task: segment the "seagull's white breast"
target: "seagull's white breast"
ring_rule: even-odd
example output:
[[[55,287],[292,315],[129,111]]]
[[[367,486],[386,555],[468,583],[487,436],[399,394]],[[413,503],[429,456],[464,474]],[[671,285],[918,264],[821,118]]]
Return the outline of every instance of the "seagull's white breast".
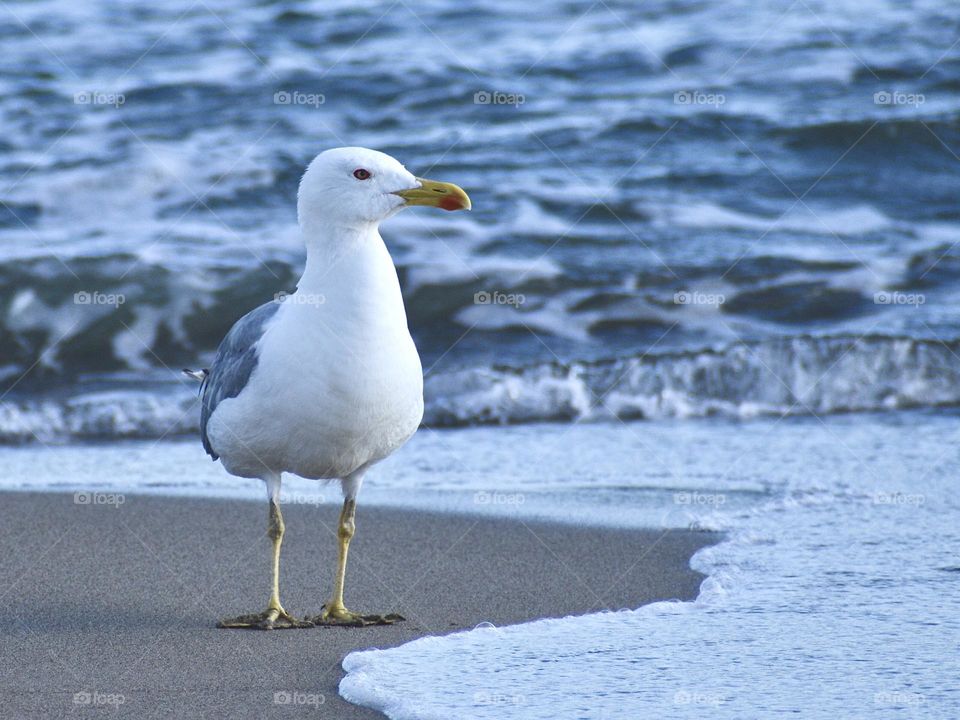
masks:
[[[309,265],[296,294],[288,297],[267,327],[258,347],[258,362],[245,389],[235,398],[222,401],[210,419],[208,432],[227,470],[233,474],[260,477],[265,472],[290,472],[309,478],[343,478],[383,458],[405,443],[418,427],[423,415],[422,366],[408,328],[396,271],[387,250],[377,232],[372,237],[349,247],[320,267]]]

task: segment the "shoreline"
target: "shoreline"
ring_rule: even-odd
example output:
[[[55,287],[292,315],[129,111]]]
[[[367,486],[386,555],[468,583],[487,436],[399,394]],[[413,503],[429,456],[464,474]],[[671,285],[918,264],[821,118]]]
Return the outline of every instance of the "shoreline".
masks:
[[[446,634],[488,622],[498,625],[638,606],[661,599],[693,600],[704,576],[691,569],[688,561],[699,548],[721,541],[722,534],[684,530],[631,530],[378,507],[359,505],[346,588],[347,604],[360,612],[401,612],[408,620],[392,627],[320,628],[266,632],[217,630],[214,625],[220,617],[263,609],[268,593],[268,542],[266,538],[266,502],[127,494],[122,505],[76,504],[72,493],[4,491],[0,496],[0,521],[6,552],[0,554],[3,680],[0,691],[5,712],[24,718],[67,715],[93,708],[129,717],[296,717],[321,713],[340,718],[383,718],[380,713],[347,703],[337,694],[343,657],[353,650],[392,647],[425,635]],[[333,572],[337,509],[327,505],[287,505],[283,509],[286,526],[281,567],[281,600],[297,617],[318,612],[329,591]]]

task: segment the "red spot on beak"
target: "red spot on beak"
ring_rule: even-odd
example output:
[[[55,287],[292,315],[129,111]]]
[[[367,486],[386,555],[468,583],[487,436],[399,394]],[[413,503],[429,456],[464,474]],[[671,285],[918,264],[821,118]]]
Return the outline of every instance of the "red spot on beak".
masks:
[[[461,200],[453,196],[443,197],[439,204],[439,207],[448,211],[455,211],[463,208],[464,206]]]

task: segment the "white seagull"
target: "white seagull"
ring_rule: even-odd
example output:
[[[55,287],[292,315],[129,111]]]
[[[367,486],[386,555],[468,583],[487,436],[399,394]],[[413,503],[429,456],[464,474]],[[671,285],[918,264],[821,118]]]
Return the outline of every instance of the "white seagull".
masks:
[[[266,610],[219,622],[220,627],[265,629],[307,627],[316,624],[356,625],[388,624],[402,618],[396,615],[363,615],[347,610],[342,597],[349,544],[355,530],[356,499],[367,469],[402,446],[416,432],[423,414],[422,365],[409,330],[395,265],[379,233],[379,224],[408,205],[427,205],[449,210],[471,209],[469,197],[459,186],[415,177],[390,155],[364,148],[348,147],[324,151],[311,162],[299,185],[297,211],[307,253],[306,266],[295,293],[279,301],[267,302],[239,319],[222,341],[210,369],[187,373],[202,381],[201,436],[204,449],[233,475],[264,480],[269,500],[268,535],[272,541],[272,589]],[[338,527],[339,550],[332,595],[316,618],[299,620],[283,610],[279,595],[279,557],[284,528],[280,505],[281,476],[284,472],[311,479],[341,481],[344,500]]]

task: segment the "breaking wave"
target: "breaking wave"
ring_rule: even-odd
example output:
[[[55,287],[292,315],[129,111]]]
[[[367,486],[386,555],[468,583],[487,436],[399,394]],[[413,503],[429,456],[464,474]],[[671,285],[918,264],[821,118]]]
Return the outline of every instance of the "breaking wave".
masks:
[[[737,419],[762,415],[825,414],[960,405],[960,340],[946,342],[899,337],[846,335],[829,337],[805,336],[764,340],[696,351],[643,354],[597,361],[475,368],[427,376],[425,387],[426,405],[424,424],[435,428],[474,425],[722,416]],[[145,390],[118,389],[38,399],[0,401],[0,443],[128,438],[156,438],[195,433],[197,425],[196,386],[175,382]]]
[[[552,363],[525,367],[462,371],[432,378],[427,384],[429,421],[439,426],[484,423],[716,416],[743,418],[764,414],[823,414],[956,404],[960,399],[960,343],[874,336],[842,337],[796,337],[737,344],[714,350],[644,355],[586,363]]]

